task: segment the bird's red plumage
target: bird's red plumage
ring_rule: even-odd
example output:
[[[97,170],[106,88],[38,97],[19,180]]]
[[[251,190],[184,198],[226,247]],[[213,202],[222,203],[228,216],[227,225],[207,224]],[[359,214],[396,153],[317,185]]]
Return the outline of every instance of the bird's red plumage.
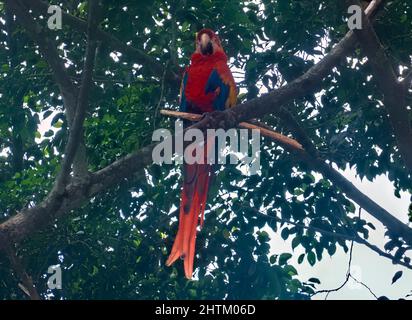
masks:
[[[204,56],[199,53],[194,53],[191,58],[191,65],[187,68],[188,78],[185,90],[186,100],[193,104],[202,112],[209,112],[213,111],[213,102],[216,97],[216,93],[210,92],[212,93],[205,94],[206,84],[212,71],[218,65],[222,63],[226,65],[227,57],[224,52],[217,52],[210,56]]]

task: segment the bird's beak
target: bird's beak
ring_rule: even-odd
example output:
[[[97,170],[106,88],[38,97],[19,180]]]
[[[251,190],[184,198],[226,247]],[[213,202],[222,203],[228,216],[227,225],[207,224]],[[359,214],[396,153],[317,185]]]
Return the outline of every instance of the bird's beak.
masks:
[[[206,33],[203,33],[200,38],[200,50],[202,55],[209,55],[213,54],[213,44],[212,44],[210,36]]]

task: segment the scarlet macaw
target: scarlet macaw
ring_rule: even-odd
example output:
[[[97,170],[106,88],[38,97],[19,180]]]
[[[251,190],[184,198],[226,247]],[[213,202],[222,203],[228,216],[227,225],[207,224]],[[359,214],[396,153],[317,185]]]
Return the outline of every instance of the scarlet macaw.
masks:
[[[202,114],[231,107],[236,104],[237,96],[237,90],[233,76],[227,64],[227,57],[221,45],[219,37],[210,29],[203,29],[196,34],[196,49],[191,58],[190,66],[185,69],[180,92],[180,111]],[[184,269],[186,278],[192,278],[197,228],[199,221],[203,227],[204,213],[209,185],[212,172],[212,164],[184,164],[183,171],[183,186],[181,197],[178,231],[169,257],[165,263],[168,267],[179,258],[184,259]]]

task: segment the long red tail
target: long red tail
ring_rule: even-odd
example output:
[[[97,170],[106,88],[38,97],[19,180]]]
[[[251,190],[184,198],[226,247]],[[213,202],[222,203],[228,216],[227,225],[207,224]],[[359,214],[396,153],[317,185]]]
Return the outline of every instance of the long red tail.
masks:
[[[169,266],[179,258],[184,259],[184,269],[186,278],[190,279],[192,278],[197,228],[200,216],[200,225],[203,226],[204,217],[204,213],[209,185],[213,167],[209,164],[184,164],[184,183],[181,198],[179,218],[179,225],[177,234],[170,254],[165,264]]]

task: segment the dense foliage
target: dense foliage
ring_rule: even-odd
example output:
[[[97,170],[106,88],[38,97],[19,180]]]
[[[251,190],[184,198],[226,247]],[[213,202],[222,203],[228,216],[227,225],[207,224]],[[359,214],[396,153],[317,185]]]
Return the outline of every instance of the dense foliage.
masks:
[[[362,234],[365,238],[374,226],[356,215],[354,204],[326,179],[314,174],[306,165],[271,141],[263,139],[260,175],[243,176],[237,166],[229,165],[219,172],[210,193],[205,226],[199,234],[196,281],[185,280],[180,262],[168,269],[164,265],[177,228],[176,219],[180,193],[180,167],[171,165],[153,166],[132,176],[121,184],[96,197],[66,218],[35,234],[18,247],[18,252],[41,295],[51,294],[46,285],[47,266],[61,264],[63,271],[63,289],[51,292],[57,298],[71,299],[108,298],[143,299],[309,299],[318,279],[301,279],[289,261],[292,252],[278,252],[270,256],[269,234],[261,228],[268,226],[292,242],[292,247],[305,249],[298,262],[308,261],[312,266],[326,255],[333,256],[339,246],[347,252],[349,243],[341,238],[297,227],[268,217],[272,216],[342,234]],[[179,72],[189,62],[195,33],[202,27],[212,27],[219,33],[234,70],[240,91],[240,102],[254,98],[298,77],[330,50],[347,32],[345,7],[323,0],[287,1],[184,0],[152,0],[126,1],[104,1],[101,28],[153,57],[166,68]],[[0,223],[23,208],[38,203],[47,194],[58,170],[68,133],[68,126],[57,87],[46,62],[38,53],[36,45],[19,24],[11,20],[4,5],[0,2],[0,152]],[[336,68],[323,82],[323,90],[292,103],[288,108],[299,119],[324,158],[344,169],[349,165],[362,177],[371,180],[384,172],[392,180],[396,196],[402,190],[412,193],[410,180],[399,156],[380,92],[360,51],[356,51]],[[103,42],[99,42],[89,109],[85,124],[85,135],[90,171],[97,171],[121,157],[150,143],[153,130],[160,127],[173,128],[172,120],[158,115],[160,107],[177,108],[178,84],[153,73],[150,65],[142,65]],[[412,7],[408,1],[392,1],[389,7],[376,21],[376,31],[396,66],[409,67],[412,48]],[[73,80],[79,79],[86,45],[85,36],[66,25],[63,19],[63,29],[49,32],[59,42],[59,52],[66,61],[67,70]],[[0,298],[25,299],[6,257],[0,256]],[[74,16],[87,19],[86,3],[78,0],[54,1]],[[280,132],[289,136],[291,130],[275,117],[267,115],[263,120]],[[40,123],[50,123],[51,128],[42,133]],[[392,241],[387,250],[400,246]]]

